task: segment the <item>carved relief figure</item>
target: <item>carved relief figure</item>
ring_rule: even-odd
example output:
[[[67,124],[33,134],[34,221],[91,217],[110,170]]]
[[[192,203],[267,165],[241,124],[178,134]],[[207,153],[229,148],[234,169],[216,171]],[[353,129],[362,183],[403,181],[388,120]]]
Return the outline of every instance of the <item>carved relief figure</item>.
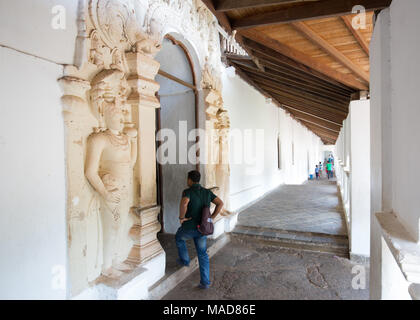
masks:
[[[121,244],[126,236],[123,231],[130,209],[130,196],[131,181],[133,174],[133,167],[136,161],[137,149],[137,131],[133,128],[124,129],[123,107],[127,96],[128,86],[124,78],[123,73],[117,70],[103,70],[92,81],[91,97],[93,106],[100,120],[99,123],[105,126],[90,135],[88,139],[85,169],[86,177],[100,198],[100,215],[102,223],[103,241],[103,257],[102,274],[109,277],[114,278],[121,275],[121,271],[130,270],[131,266],[125,263],[126,256],[120,250]]]

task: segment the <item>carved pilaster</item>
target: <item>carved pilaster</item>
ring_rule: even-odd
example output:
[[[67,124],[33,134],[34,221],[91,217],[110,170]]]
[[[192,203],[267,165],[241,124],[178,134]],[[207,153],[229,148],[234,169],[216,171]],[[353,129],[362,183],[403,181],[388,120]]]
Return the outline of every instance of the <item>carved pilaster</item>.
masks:
[[[157,219],[160,209],[159,205],[154,207],[145,209],[137,208],[133,208],[134,224],[130,231],[130,235],[134,242],[134,244],[127,260],[132,263],[139,264],[144,262],[163,252],[161,245],[157,238],[157,234],[160,230],[161,226]]]
[[[128,103],[132,105],[133,119],[139,131],[138,139],[138,158],[135,170],[135,174],[137,182],[138,208],[133,208],[134,224],[130,231],[134,244],[128,258],[129,262],[138,264],[144,262],[162,252],[163,250],[157,238],[157,234],[160,230],[161,226],[157,219],[160,207],[156,206],[157,199],[156,190],[156,166],[155,123],[155,109],[160,107],[160,103],[155,94],[159,89],[160,85],[154,79],[159,69],[160,65],[153,57],[151,53],[137,52],[127,52],[126,59],[129,69],[128,82],[131,89],[131,93],[128,99]]]

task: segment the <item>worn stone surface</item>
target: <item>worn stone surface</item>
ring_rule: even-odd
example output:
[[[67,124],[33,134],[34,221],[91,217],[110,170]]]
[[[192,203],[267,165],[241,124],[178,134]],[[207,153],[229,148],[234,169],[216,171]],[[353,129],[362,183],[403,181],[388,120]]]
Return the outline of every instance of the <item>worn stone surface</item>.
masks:
[[[331,180],[324,178],[318,181],[314,180],[301,185],[282,185],[276,189],[260,201],[240,213],[238,225],[308,232],[321,233],[336,235],[347,235],[347,231],[344,214],[341,203],[338,196],[338,191],[335,179]]]
[[[230,244],[219,251],[210,261],[210,277],[212,284],[209,290],[202,290],[197,288],[199,281],[199,270],[195,272],[162,299],[172,299],[191,300],[208,299],[212,300],[237,299],[256,300],[265,299],[280,300],[287,299],[294,300],[369,299],[369,290],[356,290],[352,288],[352,280],[355,275],[352,271],[353,264],[350,260],[333,256],[334,255],[300,251],[264,245],[256,241],[244,241],[233,239]],[[365,265],[367,278],[369,274],[369,270]],[[366,285],[370,282],[366,277]]]

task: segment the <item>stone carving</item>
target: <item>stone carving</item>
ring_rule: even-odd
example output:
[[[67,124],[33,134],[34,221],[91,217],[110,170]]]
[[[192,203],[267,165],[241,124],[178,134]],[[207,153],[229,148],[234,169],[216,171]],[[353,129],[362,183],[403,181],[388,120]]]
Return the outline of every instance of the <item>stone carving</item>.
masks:
[[[161,107],[155,95],[160,85],[154,80],[160,66],[154,57],[161,48],[161,41],[167,33],[176,32],[182,34],[195,50],[204,73],[202,85],[206,102],[207,128],[215,129],[217,134],[212,143],[224,158],[228,152],[227,143],[228,121],[223,109],[220,75],[214,70],[219,70],[221,65],[218,33],[215,19],[200,0],[87,0],[87,6],[81,6],[78,27],[77,66],[65,66],[64,75],[59,81],[63,88],[62,102],[66,127],[68,200],[67,207],[70,278],[72,295],[76,294],[101,279],[100,274],[113,278],[163,252],[156,236],[161,227],[157,219],[160,208],[156,204],[155,109]],[[228,194],[228,166],[222,166],[216,161],[213,167],[208,166],[210,185],[219,187],[225,202]]]
[[[196,50],[202,69],[207,61],[214,66],[221,64],[221,58],[219,38],[218,32],[216,26],[217,21],[205,5],[199,0],[140,0],[147,11],[144,17],[143,26],[147,33],[158,39],[162,39],[168,32],[176,32],[183,35],[192,45]]]
[[[230,177],[229,154],[229,140],[230,122],[227,110],[220,108],[216,115],[217,121],[215,127],[218,133],[219,141],[219,162],[216,167],[216,183],[219,187],[219,196],[223,199],[224,203],[224,207],[222,215],[226,215],[230,214],[229,209]]]
[[[227,110],[223,109],[222,88],[220,74],[207,63],[203,72],[201,85],[205,94],[206,110],[206,130],[208,137],[207,141],[208,145],[207,150],[206,179],[206,186],[211,187],[218,186],[217,194],[225,203],[222,215],[228,214],[229,202],[229,180],[230,176],[229,159],[229,137],[230,123]]]
[[[123,263],[127,256],[121,246],[124,236],[129,237],[123,234],[125,224],[127,220],[131,204],[129,197],[133,167],[137,157],[137,131],[133,128],[126,128],[126,134],[122,132],[124,125],[123,106],[127,100],[128,85],[122,72],[118,70],[102,70],[92,81],[91,97],[93,107],[99,117],[99,123],[104,124],[106,129],[90,134],[87,143],[86,168],[86,177],[100,197],[100,216],[102,223],[103,257],[102,274],[109,277],[119,277],[122,271],[131,270],[133,266]]]

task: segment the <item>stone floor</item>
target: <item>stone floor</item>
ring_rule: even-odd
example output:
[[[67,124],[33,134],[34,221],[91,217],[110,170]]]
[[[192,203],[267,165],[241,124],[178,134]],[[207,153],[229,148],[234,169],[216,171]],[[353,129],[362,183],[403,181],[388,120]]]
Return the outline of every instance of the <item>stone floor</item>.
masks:
[[[302,185],[283,185],[274,190],[260,201],[240,213],[239,218],[239,225],[245,226],[287,230],[328,234],[335,235],[346,235],[347,231],[344,214],[338,195],[336,180],[328,180],[324,178],[320,180],[312,180]]]
[[[177,248],[175,242],[175,235],[171,234],[159,233],[158,238],[166,254],[166,264],[165,275],[169,275],[175,272],[181,268],[181,266],[177,264],[176,260],[178,257],[178,253]],[[189,240],[191,241],[186,241],[188,252],[189,252],[190,260],[193,260],[196,256],[196,251],[193,240]],[[209,239],[207,241],[207,248],[214,244],[215,240]]]
[[[357,290],[352,288],[352,280],[355,275],[351,272],[355,264],[342,256],[348,256],[348,243],[346,226],[335,180],[322,179],[318,181],[309,181],[303,185],[283,185],[272,192],[262,200],[240,213],[238,226],[231,234],[231,241],[210,260],[211,288],[203,291],[197,288],[199,280],[199,271],[197,270],[166,295],[163,299],[208,299],[212,300],[237,299],[261,299],[274,300],[289,299],[294,300],[369,299],[369,289]],[[365,282],[367,287],[369,282],[367,278],[369,274],[368,265],[363,265],[366,277]],[[335,253],[338,249],[346,251],[346,255]]]
[[[165,300],[175,299],[180,300],[199,300],[204,299],[213,300],[238,299],[251,300],[333,300],[349,299],[364,300],[369,298],[369,289],[359,290],[352,289],[352,279],[356,275],[352,273],[353,263],[346,259],[323,253],[315,253],[289,249],[284,249],[259,243],[258,241],[245,241],[234,238],[210,260],[210,277],[212,285],[207,291],[196,288],[199,282],[199,270],[196,271],[163,298]],[[368,266],[364,266],[366,276],[369,276]],[[367,287],[370,280],[366,278]]]

